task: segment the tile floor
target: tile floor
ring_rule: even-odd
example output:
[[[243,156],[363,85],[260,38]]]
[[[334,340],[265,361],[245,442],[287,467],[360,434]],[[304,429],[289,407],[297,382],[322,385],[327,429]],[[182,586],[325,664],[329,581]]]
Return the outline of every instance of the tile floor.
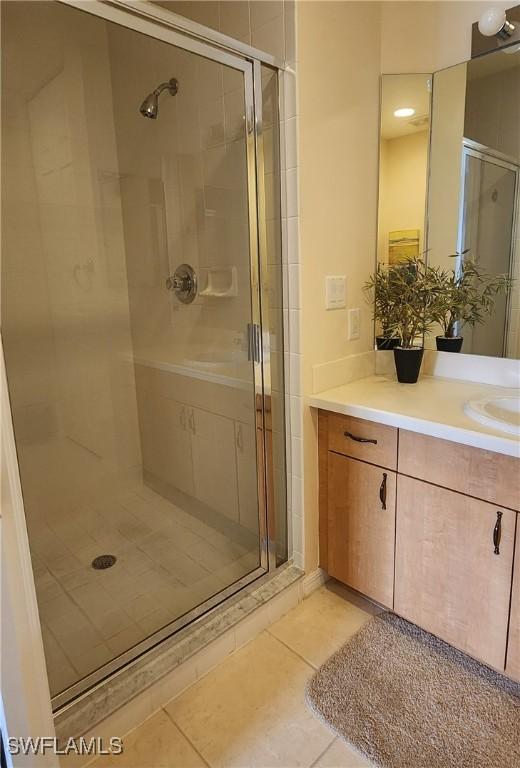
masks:
[[[369,764],[340,740],[314,716],[304,701],[305,686],[315,669],[362,626],[378,609],[330,581],[285,616],[221,663],[124,738],[123,755],[100,758],[92,765],[96,768],[247,768],[312,768],[360,768]]]
[[[54,695],[133,646],[258,566],[258,550],[251,533],[235,541],[194,516],[189,514],[145,486],[138,487],[98,506],[28,521],[37,594],[51,691]],[[90,564],[95,556],[109,553],[117,555],[117,563],[108,570],[94,570]]]

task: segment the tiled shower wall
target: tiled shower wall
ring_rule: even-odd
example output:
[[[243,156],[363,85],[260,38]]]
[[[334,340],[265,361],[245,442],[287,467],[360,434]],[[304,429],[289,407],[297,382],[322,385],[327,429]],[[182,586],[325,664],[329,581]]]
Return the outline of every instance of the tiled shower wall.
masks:
[[[55,536],[48,521],[69,513],[79,501],[86,506],[139,480],[141,459],[133,366],[129,362],[131,339],[121,205],[115,190],[118,169],[109,68],[109,56],[104,29],[95,18],[49,3],[4,5],[5,18],[16,34],[2,41],[6,57],[12,45],[27,67],[3,68],[3,156],[2,197],[4,226],[2,234],[2,330],[26,514],[38,525],[42,540]],[[87,540],[71,528],[71,543],[78,550]],[[103,123],[90,119],[95,112],[105,115]]]
[[[121,148],[131,136],[116,135],[106,128],[118,125],[112,110],[121,110],[124,99],[124,78],[117,78],[115,60],[110,61],[106,38],[98,40],[94,20],[78,14],[78,33],[88,35],[92,61],[83,71],[86,93],[75,92],[72,82],[61,76],[54,82],[55,99],[48,92],[32,106],[42,131],[31,130],[29,113],[25,126],[7,124],[7,140],[14,142],[4,180],[14,203],[19,186],[25,196],[25,221],[36,216],[40,204],[57,213],[55,232],[48,228],[54,219],[47,215],[45,232],[35,224],[22,236],[23,222],[6,232],[4,298],[19,301],[20,315],[7,311],[14,325],[4,322],[4,338],[7,360],[22,356],[10,369],[16,372],[11,391],[17,433],[28,444],[20,465],[32,482],[26,489],[26,507],[52,488],[51,505],[68,504],[79,484],[104,495],[96,474],[99,460],[92,459],[92,475],[85,471],[85,450],[104,454],[103,477],[107,467],[128,483],[128,471],[140,475],[141,464],[135,383],[130,358],[133,344],[152,337],[172,309],[165,291],[155,301],[146,296],[155,311],[147,317],[132,300],[132,275],[129,269],[130,306],[121,280],[126,276],[122,228],[131,226],[132,220],[122,209],[143,205],[143,194],[150,219],[165,210],[160,190],[155,189],[152,177],[146,186],[136,183],[137,170],[127,163],[121,178]],[[291,481],[290,506],[294,563],[303,566],[301,491],[302,461],[299,322],[298,207],[296,184],[296,135],[294,21],[294,3],[231,3],[177,3],[177,10],[228,33],[287,60],[288,68],[281,79],[281,105],[282,223],[274,213],[277,207],[274,196],[268,228],[268,242],[272,250],[280,229],[284,244],[285,405],[288,418],[288,462]],[[77,440],[83,461],[78,463],[70,453],[64,459],[81,472],[34,473],[34,466],[41,464],[41,453],[64,432]],[[274,158],[272,164],[266,163],[266,187],[274,192],[277,179],[273,149],[277,132],[267,108],[264,113],[266,156]],[[46,21],[46,6],[42,3],[39,23],[28,13],[25,39],[34,56],[45,49],[30,40],[35,29],[50,29],[47,36],[52,48],[52,20]],[[97,125],[80,111],[95,97],[107,116],[103,137],[90,135]],[[148,233],[161,231],[158,223],[142,230],[143,240],[128,238],[142,257],[161,249],[158,239],[146,240]],[[143,142],[154,140],[167,123],[139,121]],[[67,278],[62,264],[51,264],[51,252],[69,258],[73,250],[77,256],[77,267]],[[173,142],[189,142],[194,127],[181,120]],[[237,109],[222,91],[224,132]],[[157,60],[143,85],[143,96],[163,71]],[[54,157],[44,154],[57,135],[63,136],[61,156]],[[58,105],[76,100],[78,113],[62,114]],[[37,70],[54,68],[52,56],[47,52],[45,62],[33,63]],[[189,102],[189,89],[165,107],[179,110],[184,95]],[[272,308],[282,308],[281,294],[271,291]],[[34,282],[27,282],[25,266],[32,258]],[[76,59],[71,46],[66,72],[73,72]],[[93,323],[92,316],[100,311],[105,320],[101,328]],[[202,77],[195,89],[212,86],[211,78]],[[78,381],[69,381],[62,372],[77,371]],[[69,187],[82,195],[56,195]],[[21,247],[24,251],[24,271],[18,268]],[[183,252],[191,246],[187,240],[176,243]],[[273,258],[270,269],[274,279],[279,267]],[[114,357],[119,361],[117,370],[108,367]],[[72,175],[70,186],[63,185],[67,174]],[[26,98],[17,85],[12,92]],[[47,258],[47,272],[38,275]],[[15,107],[16,120],[25,112]],[[90,413],[97,413],[100,419],[92,421]],[[114,70],[111,83],[105,73]],[[63,462],[54,460],[54,466],[63,468]],[[213,311],[208,326],[217,320]],[[116,435],[115,445],[106,435]],[[70,225],[64,234],[63,221]]]
[[[299,208],[297,170],[297,122],[298,116],[296,82],[297,72],[296,27],[296,10],[294,0],[249,0],[199,1],[181,0],[159,1],[157,5],[260,49],[284,61],[284,68],[280,78],[280,121],[282,188],[282,237],[284,301],[285,362],[285,392],[287,423],[288,479],[290,484],[289,503],[290,526],[289,534],[295,565],[304,568],[303,513],[303,410],[301,370],[300,319],[301,315],[299,241]]]

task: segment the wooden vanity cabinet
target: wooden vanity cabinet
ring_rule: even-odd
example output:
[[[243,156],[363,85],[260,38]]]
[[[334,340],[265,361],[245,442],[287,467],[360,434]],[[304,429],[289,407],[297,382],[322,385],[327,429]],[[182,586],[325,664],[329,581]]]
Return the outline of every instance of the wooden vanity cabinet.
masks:
[[[515,532],[515,512],[414,479],[400,475],[398,479],[398,505],[396,528],[396,560],[394,610],[400,615],[495,668],[503,668],[505,659]],[[494,534],[498,520],[501,528],[500,541],[495,554]]]
[[[517,528],[515,554],[515,565],[512,592],[508,645],[506,663],[506,673],[511,677],[520,682],[520,518],[517,523]]]
[[[387,607],[392,607],[393,594],[397,449],[397,429],[347,416],[319,411],[320,511],[320,564],[330,575]]]
[[[338,414],[319,411],[320,530],[320,565],[332,576],[458,648],[520,681],[520,518],[520,464],[519,459]],[[383,478],[386,509],[381,508]]]
[[[387,607],[391,607],[393,602],[396,478],[396,473],[361,461],[330,452],[328,460],[328,482],[329,504],[328,527],[328,571],[330,575]]]

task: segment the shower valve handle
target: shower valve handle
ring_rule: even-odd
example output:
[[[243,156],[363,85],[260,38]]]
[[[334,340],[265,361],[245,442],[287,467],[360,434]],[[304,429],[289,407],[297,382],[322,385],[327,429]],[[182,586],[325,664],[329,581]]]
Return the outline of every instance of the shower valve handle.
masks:
[[[187,264],[181,264],[175,271],[173,275],[168,277],[166,281],[166,288],[174,293],[180,302],[187,304],[191,303],[195,298],[197,294],[197,277],[193,268]]]

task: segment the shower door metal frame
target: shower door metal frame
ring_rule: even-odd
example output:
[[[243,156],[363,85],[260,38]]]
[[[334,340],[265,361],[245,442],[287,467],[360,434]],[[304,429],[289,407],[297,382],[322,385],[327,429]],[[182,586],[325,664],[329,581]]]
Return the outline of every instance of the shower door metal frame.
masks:
[[[86,694],[123,668],[127,669],[150,649],[170,637],[180,629],[201,619],[205,614],[255,580],[276,569],[275,536],[272,511],[268,509],[268,487],[273,481],[273,465],[268,460],[266,420],[266,400],[271,393],[267,280],[268,276],[265,213],[265,198],[262,117],[261,61],[275,68],[280,64],[275,58],[267,55],[256,56],[257,50],[240,44],[243,52],[232,53],[228,46],[216,41],[207,43],[193,32],[194,22],[183,26],[192,28],[191,34],[187,31],[179,31],[178,17],[148,3],[119,0],[104,2],[97,0],[57,0],[57,2],[175,46],[242,72],[244,76],[244,99],[246,114],[246,154],[249,228],[250,237],[251,321],[260,327],[260,359],[252,361],[254,376],[255,434],[258,430],[257,415],[259,415],[262,436],[261,447],[257,452],[257,460],[260,566],[213,596],[57,695],[52,700],[53,710],[63,712],[81,696]],[[219,38],[235,43],[231,38],[215,33]]]
[[[468,158],[472,157],[481,161],[489,163],[513,172],[515,177],[513,212],[511,231],[511,241],[509,259],[509,275],[514,276],[517,260],[520,256],[516,247],[516,233],[519,225],[518,216],[520,192],[520,166],[514,159],[502,153],[470,139],[463,138],[462,150],[458,232],[456,269],[461,269],[462,254],[465,248],[467,215],[466,183],[468,171]],[[512,296],[512,292],[508,291],[506,303],[502,356],[507,358]]]

